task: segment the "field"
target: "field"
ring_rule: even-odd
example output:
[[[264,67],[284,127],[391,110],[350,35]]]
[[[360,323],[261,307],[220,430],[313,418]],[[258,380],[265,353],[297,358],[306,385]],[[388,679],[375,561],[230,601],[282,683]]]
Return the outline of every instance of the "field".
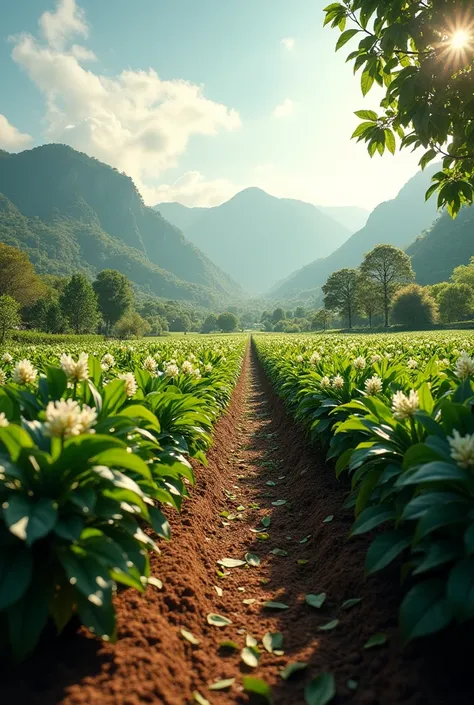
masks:
[[[0,422],[1,502],[0,606],[4,655],[1,668],[0,703],[137,705],[141,703],[224,705],[257,701],[284,704],[436,705],[473,703],[470,664],[474,595],[474,390],[474,333],[443,332],[376,335],[283,335],[185,336],[126,343],[61,344],[11,344],[0,352]]]

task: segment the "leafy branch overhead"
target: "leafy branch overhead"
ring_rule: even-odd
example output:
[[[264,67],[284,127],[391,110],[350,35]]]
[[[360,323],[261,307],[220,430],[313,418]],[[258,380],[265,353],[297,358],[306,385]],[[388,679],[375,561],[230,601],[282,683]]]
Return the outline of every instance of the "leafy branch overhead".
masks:
[[[360,71],[362,92],[364,96],[376,85],[384,92],[379,111],[360,110],[355,113],[361,120],[353,135],[357,140],[366,142],[371,157],[377,152],[382,155],[386,149],[394,155],[398,140],[400,148],[425,149],[419,163],[422,168],[440,156],[443,167],[432,177],[433,183],[427,192],[426,199],[438,191],[438,207],[446,207],[451,216],[455,217],[463,205],[472,204],[474,197],[474,38],[474,8],[472,0],[423,0],[387,2],[383,0],[347,0],[328,5],[324,22],[341,31],[336,47],[337,51],[353,39],[359,39],[358,48],[348,54],[347,61],[353,63],[354,73]]]

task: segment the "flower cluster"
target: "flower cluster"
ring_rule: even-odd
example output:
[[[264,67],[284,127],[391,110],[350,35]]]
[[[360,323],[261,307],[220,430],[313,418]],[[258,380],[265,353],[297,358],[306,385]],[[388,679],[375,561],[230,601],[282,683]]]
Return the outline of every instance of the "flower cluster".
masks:
[[[382,379],[377,375],[375,375],[365,381],[365,389],[366,393],[370,396],[375,396],[381,393],[383,389]]]
[[[89,377],[88,354],[83,351],[79,356],[77,362],[70,356],[65,353],[62,354],[60,358],[60,365],[69,380],[75,383],[87,380]]]
[[[469,469],[474,467],[474,434],[462,436],[455,428],[451,437],[448,437],[448,441],[451,449],[451,456],[461,468]]]
[[[128,397],[132,397],[136,394],[138,387],[135,377],[130,371],[126,373],[120,373],[118,377],[125,381],[125,390]]]
[[[455,373],[458,378],[462,380],[469,378],[474,375],[474,357],[472,359],[466,351],[462,352],[455,365]]]
[[[21,385],[34,384],[37,378],[38,372],[29,360],[24,359],[18,362],[13,371],[12,377],[14,382]]]
[[[56,437],[66,438],[79,435],[83,433],[93,432],[91,428],[96,422],[97,418],[96,410],[86,405],[81,408],[78,402],[70,399],[49,402],[46,408],[46,420],[44,426],[49,436]]]
[[[395,393],[392,398],[392,410],[394,418],[398,420],[403,420],[413,416],[414,412],[418,410],[419,406],[419,397],[418,392],[412,389],[409,393],[409,395],[405,395],[401,390]]]

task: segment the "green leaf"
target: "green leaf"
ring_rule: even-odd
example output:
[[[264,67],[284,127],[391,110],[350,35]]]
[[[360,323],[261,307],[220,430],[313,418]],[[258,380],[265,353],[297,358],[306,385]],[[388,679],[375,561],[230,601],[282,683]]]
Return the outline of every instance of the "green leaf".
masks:
[[[439,461],[435,461],[426,464],[413,473],[407,473],[401,476],[397,483],[398,486],[404,486],[432,482],[444,482],[446,481],[459,482],[466,484],[470,478],[469,474],[454,463],[450,463]]]
[[[389,151],[393,154],[395,154],[396,148],[396,142],[394,134],[391,129],[386,129],[384,130],[385,138],[385,143]]]
[[[361,79],[361,87],[363,96],[366,96],[372,87],[374,83],[374,76],[367,70],[363,72]]]
[[[332,522],[334,518],[334,515],[328,515],[323,521],[324,524]]]
[[[383,645],[387,643],[387,638],[386,634],[382,633],[377,633],[370,637],[364,645],[364,649],[368,649]]]
[[[287,680],[291,678],[294,674],[306,669],[308,666],[308,662],[294,662],[287,665],[280,673],[280,675],[283,680]]]
[[[239,650],[239,646],[235,641],[231,640],[225,640],[221,642],[220,641],[219,647],[223,649]]]
[[[287,500],[283,500],[277,500],[273,502],[272,501],[272,505],[277,507],[285,505],[287,502]]]
[[[288,556],[288,552],[284,550],[279,548],[275,548],[270,551],[271,554],[281,557],[286,557]]]
[[[32,498],[21,495],[10,495],[8,502],[8,506],[4,508],[4,516],[10,532],[26,543],[30,547],[33,543],[47,534],[54,528],[58,516],[57,512],[56,503],[49,499],[40,499],[36,501]]]
[[[392,531],[377,536],[370,546],[367,553],[365,566],[366,574],[370,575],[384,568],[388,565],[406,549],[411,544],[411,534],[403,531]]]
[[[351,536],[358,535],[370,531],[385,522],[395,518],[395,513],[392,507],[388,507],[385,505],[377,505],[379,506],[370,507],[361,512],[352,526]]]
[[[33,573],[33,561],[31,552],[22,547],[8,550],[4,548],[0,550],[0,610],[4,610],[22,598],[28,589],[30,584]]]
[[[328,673],[323,673],[312,680],[306,687],[304,693],[305,701],[306,705],[327,705],[336,696],[335,680],[333,675]]]
[[[357,605],[361,602],[362,598],[354,598],[346,600],[342,603],[341,608],[341,609],[346,610],[350,609],[353,607]]]
[[[41,578],[33,583],[24,597],[9,608],[7,614],[9,634],[13,657],[16,662],[23,660],[27,655],[33,651],[37,644],[48,619],[48,586]]]
[[[259,665],[260,653],[256,647],[251,647],[247,646],[242,649],[241,654],[241,658],[244,663],[251,668],[255,668]]]
[[[180,628],[180,632],[184,639],[186,640],[193,645],[199,645],[200,643],[199,639],[198,639],[189,631],[184,628]]]
[[[105,592],[110,586],[111,582],[107,568],[102,565],[98,560],[89,556],[83,556],[75,554],[72,550],[64,550],[59,553],[59,558],[62,565],[71,584],[75,586],[76,590],[83,595],[88,600],[99,606],[103,603]]]
[[[270,687],[264,680],[256,678],[249,676],[243,676],[243,687],[246,692],[255,694],[267,700],[270,705],[272,702],[272,692]]]
[[[271,517],[269,516],[264,516],[261,520],[261,524],[266,528],[268,528],[270,526],[271,522]]]
[[[283,645],[283,634],[280,632],[267,632],[262,639],[262,643],[264,647],[269,653],[273,653],[275,649],[279,650]]]
[[[318,594],[305,594],[305,600],[306,604],[310,605],[310,606],[318,609],[321,608],[325,601],[327,596],[326,593],[323,592]]]
[[[110,589],[104,596],[102,604],[97,606],[81,594],[77,594],[77,605],[80,618],[84,625],[92,632],[96,635],[105,639],[110,642],[114,642],[116,638],[116,616],[112,601],[112,594]]]
[[[246,561],[244,560],[228,558],[224,558],[217,561],[218,564],[224,567],[229,568],[240,567],[244,565],[246,565]]]
[[[263,603],[263,607],[265,608],[279,610],[284,610],[289,609],[289,606],[284,603],[272,601],[267,601]]]
[[[225,690],[231,687],[234,683],[236,679],[234,678],[230,678],[226,679],[223,679],[212,683],[208,685],[208,689],[212,691],[216,691]]]
[[[337,627],[339,623],[339,619],[335,619],[317,628],[321,631],[330,631]]]
[[[337,51],[345,45],[350,39],[356,35],[359,31],[358,29],[350,29],[345,31],[340,35],[340,36],[337,42],[335,51],[336,50]]]
[[[360,118],[360,119],[375,122],[379,119],[378,118],[377,113],[371,110],[360,110],[355,112],[355,115]]]
[[[248,565],[252,566],[257,567],[259,566],[261,562],[259,557],[256,554],[252,553],[246,553],[245,555],[245,559],[248,564]]]
[[[193,691],[193,697],[195,701],[196,702],[200,705],[211,705],[209,701],[197,691]]]
[[[207,621],[210,625],[218,627],[224,627],[232,624],[232,621],[225,617],[215,613],[211,613],[207,615]]]
[[[461,621],[465,621],[473,618],[474,614],[474,556],[460,561],[453,567],[449,575],[447,586],[447,597],[454,617]]]
[[[451,608],[445,594],[445,582],[440,579],[431,579],[417,584],[408,592],[403,601],[400,610],[400,624],[402,633],[406,641],[437,632],[447,626],[452,618]]]

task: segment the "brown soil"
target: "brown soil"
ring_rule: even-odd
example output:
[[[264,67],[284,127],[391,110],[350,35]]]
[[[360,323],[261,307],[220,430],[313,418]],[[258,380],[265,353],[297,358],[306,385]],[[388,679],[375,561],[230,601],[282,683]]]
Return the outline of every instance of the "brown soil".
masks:
[[[403,649],[397,629],[398,574],[365,581],[363,571],[366,539],[347,540],[352,513],[341,508],[346,494],[317,450],[312,449],[272,392],[253,354],[248,355],[228,411],[217,424],[208,466],[197,468],[197,484],[181,515],[172,515],[173,539],[153,561],[152,573],[163,580],[163,590],[149,589],[143,597],[127,589],[117,599],[119,638],[115,645],[99,643],[82,631],[49,641],[20,669],[0,669],[0,705],[138,705],[144,703],[191,705],[196,690],[213,705],[234,705],[249,702],[242,688],[242,675],[250,674],[271,684],[276,705],[303,705],[304,684],[325,670],[334,674],[338,691],[333,704],[379,705],[466,705],[474,702],[474,689],[468,679],[472,648],[465,635],[463,649],[450,634]],[[284,633],[283,656],[262,652],[259,666],[253,670],[242,663],[239,652],[219,649],[220,642],[229,638],[244,647],[247,634],[260,640],[267,631]],[[230,568],[224,578],[217,577],[217,560],[227,557],[241,559],[248,551],[260,556],[261,566]],[[307,662],[309,667],[286,682],[278,674],[287,664],[297,661]],[[252,531],[265,515],[271,518],[268,540],[260,541]],[[327,599],[321,610],[305,605],[305,594],[327,592]],[[236,678],[229,691],[210,692],[207,685],[221,678]],[[218,613],[233,621],[223,629],[206,624],[207,613]],[[386,644],[366,651],[363,644],[376,632],[386,633]],[[279,612],[261,606],[268,600],[285,602],[290,608]],[[179,629],[187,629],[201,642],[194,646],[183,638]],[[361,597],[361,602],[347,611],[341,609],[342,601]],[[340,623],[331,631],[320,631],[320,627],[337,618]],[[224,509],[239,517],[231,522],[219,515]],[[349,678],[359,683],[355,693],[346,685]],[[287,501],[282,507],[271,504],[280,498]],[[274,548],[286,551],[286,556],[272,554]],[[331,514],[334,520],[323,522]]]

